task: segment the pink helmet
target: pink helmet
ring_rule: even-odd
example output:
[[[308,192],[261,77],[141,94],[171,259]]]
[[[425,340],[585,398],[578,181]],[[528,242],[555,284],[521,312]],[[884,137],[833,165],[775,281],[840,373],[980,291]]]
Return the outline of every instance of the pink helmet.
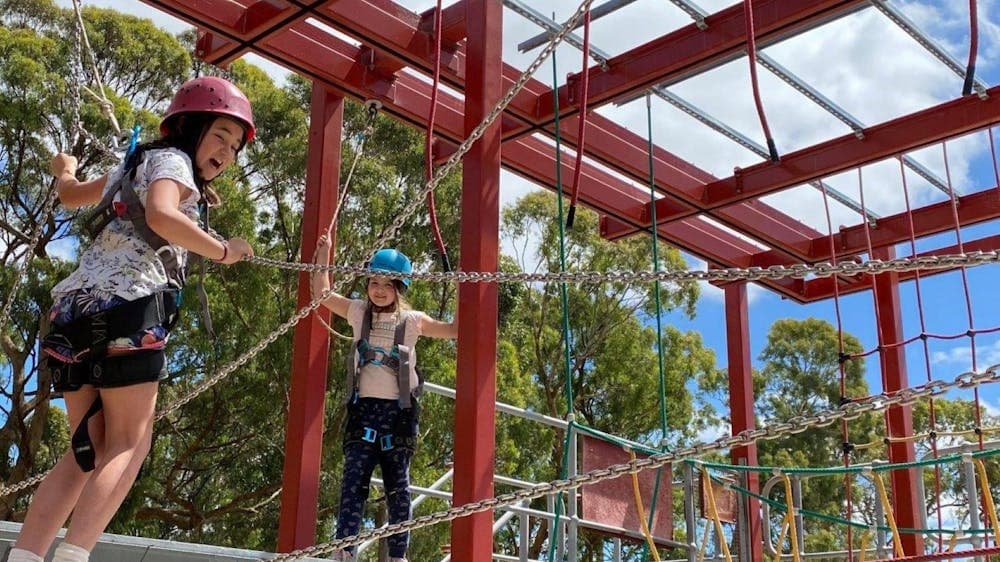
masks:
[[[233,118],[241,122],[246,128],[246,142],[250,142],[255,136],[255,129],[250,102],[243,92],[237,86],[222,78],[211,76],[203,76],[188,81],[181,85],[171,102],[160,124],[161,134],[166,135],[168,131],[167,122],[174,117],[185,113],[204,112]]]

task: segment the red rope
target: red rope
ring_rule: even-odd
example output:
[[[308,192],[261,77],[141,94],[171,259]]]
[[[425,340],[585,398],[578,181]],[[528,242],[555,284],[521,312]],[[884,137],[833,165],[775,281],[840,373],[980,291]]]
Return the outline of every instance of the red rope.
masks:
[[[926,322],[922,296],[920,271],[916,269],[914,282],[920,328],[923,344],[926,378],[929,384],[932,380],[929,345],[927,337]],[[902,157],[898,158],[901,174],[903,192],[909,228],[909,236],[911,256],[917,256],[915,228],[909,196],[905,165]],[[936,417],[935,400],[932,396],[929,400],[929,417],[928,422],[931,438],[931,447],[933,458],[939,458],[936,433]],[[940,479],[941,467],[935,463],[934,468],[935,497],[937,501],[937,529],[943,529],[943,516],[941,502],[941,483]],[[943,548],[943,534],[938,532],[938,550]]]
[[[767,120],[760,93],[757,72],[757,60],[752,0],[744,0],[744,6],[746,25],[747,44],[752,91],[759,118],[769,151],[770,158],[774,163],[780,159]]]
[[[970,95],[973,90],[975,78],[975,72],[978,47],[978,13],[976,0],[969,0],[970,24],[970,46],[966,74],[963,89],[963,95]]]
[[[948,192],[951,202],[952,212],[955,224],[955,234],[959,253],[964,253],[961,229],[961,224],[956,197],[953,188],[947,146],[947,142],[942,142],[942,147]],[[977,354],[971,294],[969,288],[967,267],[963,265],[960,270],[967,314],[972,361],[971,367],[973,371],[977,371]],[[981,427],[981,407],[979,387],[975,385],[974,390],[975,417],[976,427]],[[979,431],[978,438],[980,449],[983,449],[983,435]]]
[[[435,42],[435,51],[429,114],[425,142],[425,180],[429,183],[433,178],[433,148],[434,126],[436,118],[436,108],[440,86],[443,15],[442,10],[442,0],[438,0],[434,16]],[[434,191],[428,191],[426,198],[432,232],[441,257],[443,269],[447,272],[451,270],[446,247],[440,229],[437,217],[434,195]]]
[[[589,66],[590,42],[591,12],[589,8],[584,12],[583,67],[581,82],[581,94],[577,149],[573,181],[573,191],[567,216],[566,225],[570,229],[574,224],[576,208],[580,192],[580,182],[582,170],[582,162],[586,144],[586,131],[589,89]]]
[[[864,191],[863,174],[862,168],[858,167],[859,199],[863,218],[865,226],[864,230],[866,242],[866,247],[869,258],[871,259],[873,255],[873,247],[871,235],[871,225],[868,219],[868,212],[866,207]],[[876,349],[880,355],[885,351],[885,340],[881,318],[878,293],[873,286],[872,291],[874,313],[876,325],[876,331],[878,346]],[[887,374],[884,369],[880,368],[880,375],[883,392],[886,392],[887,384]],[[889,437],[896,437],[891,434],[888,416],[883,416],[885,431],[885,435]],[[874,285],[874,274],[872,277]]]
[[[988,127],[988,134],[991,152],[992,161],[995,179],[995,185],[997,189],[1000,189],[1000,167],[998,167],[998,163],[996,153],[994,136],[992,127]]]
[[[833,283],[833,299],[837,324],[839,360],[838,365],[840,381],[841,402],[845,403],[850,399],[847,397],[844,344],[844,336],[840,301],[839,280],[835,275],[832,279]],[[837,262],[836,242],[834,236],[828,196],[825,182],[820,182],[829,235],[829,247],[831,264],[836,268]],[[853,515],[852,496],[852,479],[849,471],[845,471],[844,478],[846,519],[851,520]],[[848,423],[846,419],[841,421],[842,440],[845,445],[842,451],[842,460],[845,467],[850,466],[850,450],[846,444],[850,444]],[[847,526],[847,562],[853,562],[853,527]]]

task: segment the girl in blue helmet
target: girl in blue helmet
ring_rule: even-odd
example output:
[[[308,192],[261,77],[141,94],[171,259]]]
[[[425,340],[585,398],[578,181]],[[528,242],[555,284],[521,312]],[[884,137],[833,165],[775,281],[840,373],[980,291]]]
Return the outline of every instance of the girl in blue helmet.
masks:
[[[370,480],[375,467],[380,465],[384,482],[390,524],[410,519],[409,468],[416,442],[419,408],[417,400],[420,390],[414,346],[419,336],[454,339],[458,333],[457,322],[441,322],[410,308],[404,297],[410,283],[409,278],[397,279],[374,275],[368,279],[365,299],[351,299],[335,293],[323,302],[326,307],[349,322],[353,331],[353,346],[348,358],[347,404],[348,416],[344,434],[344,470],[336,535],[337,539],[353,536],[359,533],[369,492]],[[368,265],[371,270],[408,275],[413,272],[409,257],[394,249],[381,249],[373,255]],[[405,562],[409,533],[404,532],[388,537],[389,562]],[[331,241],[329,236],[322,236],[318,243],[318,261],[325,266],[330,261]],[[329,277],[324,272],[313,275],[313,292],[320,294],[330,289]],[[353,560],[354,548],[335,552],[333,560]]]

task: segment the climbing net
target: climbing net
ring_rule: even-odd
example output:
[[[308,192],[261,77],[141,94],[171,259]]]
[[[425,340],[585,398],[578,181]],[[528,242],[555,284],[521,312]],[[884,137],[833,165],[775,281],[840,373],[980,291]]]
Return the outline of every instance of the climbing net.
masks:
[[[718,451],[741,447],[855,419],[863,415],[938,397],[954,389],[973,389],[979,410],[979,386],[998,381],[1000,366],[994,365],[979,371],[975,362],[971,370],[949,381],[931,380],[929,368],[926,383],[912,388],[903,388],[876,396],[849,400],[840,408],[772,424],[764,428],[745,431],[733,436],[657,454],[551,482],[362,533],[354,537],[280,555],[274,560],[291,560],[318,555],[371,540],[565,491]],[[814,277],[851,277],[915,271],[919,281],[921,271],[959,268],[964,277],[967,268],[1000,261],[1000,253],[993,251],[965,252],[961,246],[956,254],[918,257],[912,234],[913,254],[908,257],[839,262],[835,259],[828,263],[676,272],[653,271],[572,272],[562,271],[545,274],[447,271],[414,274],[410,277],[434,282],[485,283],[513,282],[600,283],[627,281],[652,283],[694,281],[724,282],[773,280]],[[592,0],[585,0],[514,85],[449,159],[431,175],[417,199],[395,218],[373,246],[379,247],[395,237],[402,226],[413,216],[422,200],[431,196],[441,180],[453,171],[472,146],[495,121],[545,60],[581,18],[587,18]],[[158,411],[156,420],[170,415],[245,364],[315,310],[332,294],[332,290],[316,296],[257,344],[199,384],[189,393]],[[254,256],[246,261],[254,264],[298,271],[317,272],[325,271],[358,276],[369,273],[363,266],[289,263]],[[921,319],[921,333],[905,341],[884,342],[880,332],[879,349],[847,358],[852,359],[936,336],[927,332]],[[44,473],[21,482],[0,487],[0,496],[9,495],[34,485],[44,478]],[[978,331],[971,323],[971,301],[967,296],[971,326],[965,334],[971,339],[975,358],[975,335],[996,329]],[[9,315],[10,304],[17,290],[15,284],[0,314],[0,327]],[[54,189],[49,190],[42,213],[50,213],[55,200]],[[41,226],[34,232],[29,245],[33,250],[39,239]],[[27,266],[25,260],[15,282],[22,277]],[[989,457],[984,451],[973,458]],[[956,212],[956,233],[960,230]],[[869,257],[873,254],[869,239]]]

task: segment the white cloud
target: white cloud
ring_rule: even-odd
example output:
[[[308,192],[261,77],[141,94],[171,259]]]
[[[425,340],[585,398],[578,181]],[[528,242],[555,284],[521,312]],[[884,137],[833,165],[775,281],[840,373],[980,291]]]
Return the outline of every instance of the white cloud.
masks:
[[[931,355],[931,362],[934,364],[955,364],[971,366],[972,360],[972,347],[968,343],[964,343],[943,351],[934,351]],[[1000,363],[1000,340],[987,345],[977,345],[976,352],[977,366],[982,368]],[[958,341],[967,341],[963,339]]]

